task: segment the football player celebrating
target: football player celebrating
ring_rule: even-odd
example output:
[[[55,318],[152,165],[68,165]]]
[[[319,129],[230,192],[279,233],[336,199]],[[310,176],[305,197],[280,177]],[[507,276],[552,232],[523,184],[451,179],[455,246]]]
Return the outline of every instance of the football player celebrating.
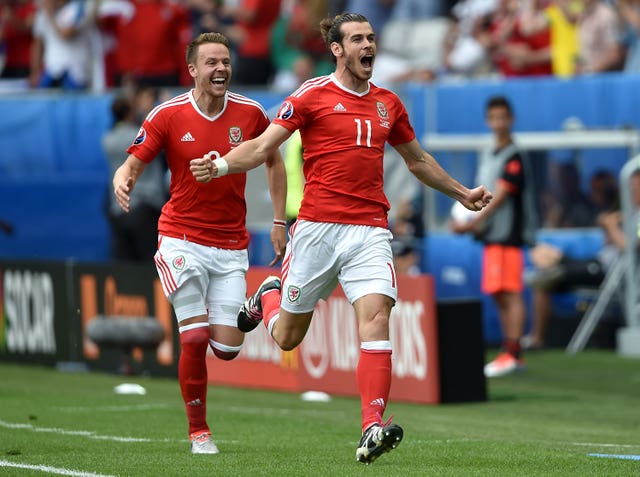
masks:
[[[159,236],[155,264],[165,293],[173,307],[178,321],[181,349],[178,366],[178,377],[186,410],[192,454],[214,454],[219,453],[206,420],[207,372],[205,359],[208,345],[219,359],[232,360],[240,351],[245,335],[236,327],[236,313],[246,297],[247,249],[249,238],[246,228],[245,174],[233,175],[211,184],[196,182],[189,169],[190,159],[207,154],[219,158],[246,140],[256,137],[268,127],[269,120],[265,110],[255,101],[227,90],[231,76],[230,44],[227,38],[219,33],[203,33],[188,45],[186,59],[195,88],[159,105],[149,113],[132,145],[128,149],[129,156],[113,176],[113,187],[119,205],[127,212],[130,208],[130,194],[138,177],[163,148],[171,174],[170,199],[163,208],[158,224]],[[278,151],[274,150],[265,156],[267,175],[273,201],[275,223],[285,219],[286,176],[283,161]],[[285,228],[275,224],[270,234],[276,255],[274,263],[282,257],[286,242]]]
[[[468,209],[480,210],[490,201],[491,195],[484,186],[468,189],[450,177],[417,141],[404,106],[394,93],[370,83],[376,54],[375,34],[366,18],[360,14],[346,13],[322,21],[321,30],[336,63],[335,73],[308,80],[284,101],[276,117],[264,133],[221,158],[204,157],[192,161],[191,170],[197,180],[207,182],[213,178],[248,170],[262,163],[298,128],[301,133],[304,155],[305,190],[297,222],[293,225],[282,268],[282,279],[270,276],[245,303],[238,314],[238,328],[250,332],[262,319],[273,338],[282,349],[290,350],[300,344],[309,327],[316,303],[329,295],[339,282],[355,311],[361,343],[360,356],[356,374],[362,409],[362,434],[355,458],[366,465],[396,446],[403,438],[402,427],[382,420],[390,393],[392,348],[389,332],[390,312],[398,296],[387,218],[390,206],[383,192],[383,155],[386,142],[396,148],[413,174],[422,182],[458,200]]]

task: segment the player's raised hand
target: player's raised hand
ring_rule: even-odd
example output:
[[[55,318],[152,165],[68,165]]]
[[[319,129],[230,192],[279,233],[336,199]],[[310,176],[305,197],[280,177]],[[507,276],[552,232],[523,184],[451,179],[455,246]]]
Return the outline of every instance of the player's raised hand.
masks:
[[[197,182],[201,182],[205,183],[209,181],[216,176],[217,170],[211,159],[209,154],[206,154],[201,158],[194,159],[190,161],[190,170]]]
[[[126,212],[130,212],[130,195],[134,182],[132,177],[130,176],[123,180],[118,180],[116,175],[113,182],[114,192],[117,202],[120,207]]]

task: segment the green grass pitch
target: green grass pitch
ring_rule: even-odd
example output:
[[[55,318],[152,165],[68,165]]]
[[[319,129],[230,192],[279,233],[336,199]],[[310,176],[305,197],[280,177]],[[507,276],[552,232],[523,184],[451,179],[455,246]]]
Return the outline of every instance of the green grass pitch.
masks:
[[[74,475],[79,476],[332,476],[640,476],[640,436],[640,360],[622,358],[610,351],[588,351],[572,357],[556,350],[528,354],[528,369],[525,373],[489,381],[489,401],[485,403],[427,406],[392,402],[387,411],[405,429],[405,438],[399,447],[367,467],[355,461],[355,448],[359,439],[360,407],[357,399],[335,397],[328,403],[302,401],[299,395],[209,386],[208,418],[221,454],[191,456],[186,435],[186,422],[177,380],[87,373],[67,373],[48,368],[0,364],[0,476]],[[147,395],[116,395],[112,388],[124,382],[134,382],[146,387]],[[588,454],[627,455],[628,459],[592,456]]]

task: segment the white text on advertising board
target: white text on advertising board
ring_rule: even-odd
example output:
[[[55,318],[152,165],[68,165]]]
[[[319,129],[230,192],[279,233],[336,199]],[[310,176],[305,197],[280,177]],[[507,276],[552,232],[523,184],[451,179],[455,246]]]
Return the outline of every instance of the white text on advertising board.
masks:
[[[4,303],[6,323],[6,350],[15,353],[38,353],[55,354],[56,346],[54,330],[54,293],[52,277],[47,272],[34,272],[27,270],[12,271],[7,269],[4,274]]]

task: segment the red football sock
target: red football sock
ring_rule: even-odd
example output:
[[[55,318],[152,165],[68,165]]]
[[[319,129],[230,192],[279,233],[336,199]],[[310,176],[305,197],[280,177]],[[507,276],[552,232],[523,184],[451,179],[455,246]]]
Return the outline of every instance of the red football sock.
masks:
[[[274,289],[262,295],[261,300],[263,315],[263,321],[265,326],[269,329],[269,323],[273,317],[279,313],[280,309],[281,294],[279,290]]]
[[[180,336],[181,351],[178,366],[178,378],[186,410],[189,427],[189,433],[210,431],[206,421],[207,370],[205,358],[210,335],[208,325],[181,331]]]
[[[518,359],[520,358],[522,353],[521,348],[521,346],[519,340],[508,340],[508,339],[504,341],[503,347],[505,350],[507,352],[513,356]]]
[[[362,427],[363,431],[373,424],[382,422],[382,418],[387,404],[390,390],[391,380],[391,350],[371,350],[361,349],[359,362],[357,367],[356,374],[358,386],[361,398],[362,416]]]

